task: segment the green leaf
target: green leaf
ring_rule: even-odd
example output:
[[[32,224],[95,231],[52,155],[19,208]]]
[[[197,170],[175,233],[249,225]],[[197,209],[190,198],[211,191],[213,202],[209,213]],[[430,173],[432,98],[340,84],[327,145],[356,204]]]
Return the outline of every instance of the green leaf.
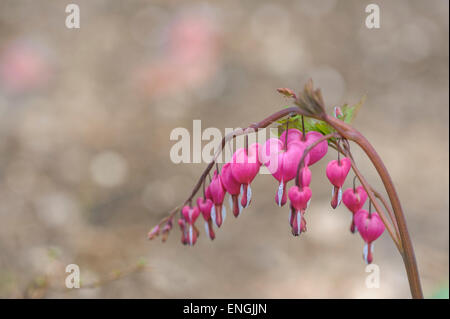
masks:
[[[285,130],[286,126],[286,122],[289,122],[289,128],[295,128],[300,130],[301,132],[303,129],[302,120],[300,115],[296,115],[289,118],[285,118],[276,122],[280,124],[279,129],[279,133],[281,136],[281,133]],[[310,131],[316,131],[315,122],[315,120],[310,118],[304,117],[304,123],[305,133],[309,132]]]
[[[329,134],[333,132],[333,128],[326,123],[327,122],[321,121],[317,121],[315,124],[316,130],[324,135],[325,135]]]
[[[138,260],[137,265],[138,268],[146,267],[147,265],[147,260],[143,257],[142,257]]]
[[[334,129],[325,122],[323,121],[307,117],[304,117],[304,125],[305,133],[312,131],[316,131],[324,135],[334,132]],[[366,96],[363,96],[360,101],[356,104],[351,106],[347,104],[343,105],[340,109],[342,113],[337,118],[349,124],[351,124],[358,112],[361,107],[365,102]],[[277,121],[280,124],[279,129],[279,136],[285,130],[286,124],[289,120],[289,128],[296,128],[302,131],[303,129],[301,116],[297,114],[297,115]],[[283,107],[287,108],[290,107],[289,105]]]
[[[448,299],[449,297],[449,289],[448,285],[443,287],[442,287],[438,290],[433,293],[430,297],[430,298],[435,299]]]
[[[365,94],[358,103],[352,106],[350,106],[346,104],[340,108],[343,114],[343,116],[338,118],[349,124],[353,121],[362,105],[364,104],[366,98]]]

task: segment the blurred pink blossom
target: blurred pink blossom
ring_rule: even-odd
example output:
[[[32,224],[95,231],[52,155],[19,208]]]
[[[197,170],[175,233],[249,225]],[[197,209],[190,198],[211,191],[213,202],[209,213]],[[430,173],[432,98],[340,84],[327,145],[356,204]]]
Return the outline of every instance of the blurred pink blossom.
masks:
[[[31,44],[20,42],[13,42],[0,51],[0,89],[12,94],[23,94],[36,89],[41,88],[47,84],[50,78],[51,68],[45,55],[39,48]]]
[[[214,75],[218,68],[218,64],[219,40],[216,25],[209,16],[195,14],[182,16],[176,19],[169,27],[167,34],[167,44],[161,57],[153,61],[148,65],[143,67],[139,73],[141,81],[141,85],[146,95],[164,95],[187,89],[194,89],[202,86]]]

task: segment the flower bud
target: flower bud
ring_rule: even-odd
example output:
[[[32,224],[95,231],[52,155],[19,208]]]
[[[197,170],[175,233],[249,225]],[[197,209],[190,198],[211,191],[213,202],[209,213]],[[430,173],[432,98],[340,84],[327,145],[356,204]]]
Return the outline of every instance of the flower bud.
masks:
[[[149,240],[151,240],[158,236],[160,231],[160,227],[161,226],[157,225],[153,227],[152,230],[150,230],[147,236]]]

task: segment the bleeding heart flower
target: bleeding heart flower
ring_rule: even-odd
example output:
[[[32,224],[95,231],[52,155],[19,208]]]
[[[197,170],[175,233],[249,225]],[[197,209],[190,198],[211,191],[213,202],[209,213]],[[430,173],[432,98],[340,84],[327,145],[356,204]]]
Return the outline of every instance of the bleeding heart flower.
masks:
[[[385,229],[385,225],[379,216],[377,212],[370,213],[364,209],[360,209],[355,213],[354,218],[355,224],[361,236],[366,243],[364,248],[363,255],[364,260],[369,264],[373,261],[373,241],[374,241],[381,236]]]
[[[232,207],[234,216],[238,217],[242,210],[242,207],[239,202],[239,196],[241,192],[241,184],[233,177],[231,169],[231,163],[227,163],[222,167],[221,174],[221,180],[223,185],[226,190],[231,196],[232,202],[230,206]]]
[[[351,160],[345,157],[339,160],[334,160],[329,162],[326,169],[326,174],[328,178],[333,185],[332,194],[331,207],[335,208],[340,204],[342,197],[342,187],[344,183],[349,171],[351,167]]]
[[[352,213],[352,221],[350,230],[354,234],[356,230],[354,220],[354,214],[363,207],[365,202],[367,198],[367,194],[363,186],[361,185],[355,188],[350,188],[346,189],[343,193],[342,200],[345,205]]]
[[[187,236],[186,227],[186,223],[184,219],[183,218],[179,218],[178,221],[178,223],[180,227],[182,235],[181,237],[181,241],[183,245],[186,245],[188,243]]]
[[[312,195],[311,189],[307,186],[305,186],[301,188],[297,186],[292,186],[289,190],[288,195],[291,202],[291,204],[296,210],[300,210],[304,211],[307,208]]]
[[[288,182],[296,177],[299,163],[305,149],[298,141],[288,139],[288,141],[274,138],[267,140],[261,151],[260,158],[263,163],[267,166],[270,173],[279,181],[279,185],[275,200],[278,206],[282,206],[287,202],[286,189],[287,182]],[[303,185],[309,185],[311,178],[311,173],[309,169],[306,165],[309,160],[309,154],[307,154],[304,161],[305,165],[301,172],[303,181]]]
[[[206,232],[209,236],[212,241],[215,237],[215,234],[213,228],[212,220],[211,215],[211,211],[213,207],[213,203],[211,199],[198,197],[197,201],[197,205],[205,221],[205,230]]]
[[[231,162],[231,168],[232,174],[235,180],[240,183],[242,188],[242,192],[241,205],[245,208],[248,206],[251,200],[251,191],[250,184],[258,173],[261,164],[259,160],[259,152],[260,146],[257,142],[248,147],[247,151],[243,148],[238,149],[233,155]]]
[[[200,213],[200,211],[198,207],[191,207],[187,205],[182,208],[181,214],[182,212],[183,220],[185,221],[182,231],[183,229],[184,238],[185,236],[184,242],[189,244],[190,246],[194,245],[196,241],[199,234],[199,233],[197,229],[194,225],[194,224]],[[180,220],[178,221],[180,225],[181,228]]]
[[[299,236],[302,232],[306,232],[306,221],[304,217],[304,212],[295,210],[295,208],[291,206],[291,212],[289,222],[290,222],[292,234],[295,236]]]
[[[288,145],[292,141],[296,141],[300,143],[305,149],[310,145],[311,145],[318,140],[324,136],[320,133],[315,131],[311,131],[307,133],[303,137],[303,132],[297,129],[289,129],[287,130],[288,138],[287,136]],[[311,165],[317,162],[327,154],[328,148],[328,142],[325,140],[318,144],[308,152],[309,158],[308,165]],[[286,130],[280,136],[280,140],[284,141],[286,137]]]
[[[312,194],[311,189],[307,186],[302,187],[294,186],[289,189],[288,196],[290,200],[291,204],[291,209],[290,222],[292,229],[292,233],[297,237],[302,231],[306,231],[306,221],[304,218],[305,211],[309,204]]]
[[[224,217],[226,213],[225,208],[223,205],[224,198],[226,194],[226,191],[221,180],[221,177],[216,170],[211,182],[208,187],[208,191],[214,204],[213,211],[211,214],[214,214],[213,218],[217,226],[220,227],[222,224]]]
[[[191,207],[187,205],[185,206],[184,206],[182,210],[182,214],[184,218],[187,223],[191,224],[195,223],[195,222],[198,217],[200,213],[198,207]]]

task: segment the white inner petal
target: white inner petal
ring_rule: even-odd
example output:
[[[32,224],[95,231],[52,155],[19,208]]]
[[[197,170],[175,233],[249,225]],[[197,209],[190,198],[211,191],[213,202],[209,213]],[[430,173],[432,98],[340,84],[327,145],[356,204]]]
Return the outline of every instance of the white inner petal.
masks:
[[[224,222],[226,218],[226,209],[224,205],[222,207],[222,213],[221,211],[222,215],[222,222]]]
[[[205,231],[208,236],[209,236],[209,225],[207,221],[205,221]]]
[[[189,241],[190,245],[193,245],[193,228],[190,224],[189,229]]]
[[[239,214],[240,215],[243,209],[243,207],[241,203],[241,201],[242,195],[239,195],[238,198]]]
[[[277,194],[278,198],[278,206],[282,207],[281,206],[281,204],[283,195],[283,191],[284,185],[283,180],[282,180],[279,185]]]
[[[368,245],[366,242],[363,249],[363,256],[366,263],[368,264]]]
[[[250,184],[248,184],[247,191],[247,203],[246,207],[248,207],[250,203],[252,197],[252,193]]]
[[[342,198],[342,187],[340,187],[338,193],[338,201],[337,205],[339,206],[341,202]]]
[[[216,218],[215,207],[213,204],[211,211],[211,218],[213,222],[213,225],[217,225],[216,222]]]

